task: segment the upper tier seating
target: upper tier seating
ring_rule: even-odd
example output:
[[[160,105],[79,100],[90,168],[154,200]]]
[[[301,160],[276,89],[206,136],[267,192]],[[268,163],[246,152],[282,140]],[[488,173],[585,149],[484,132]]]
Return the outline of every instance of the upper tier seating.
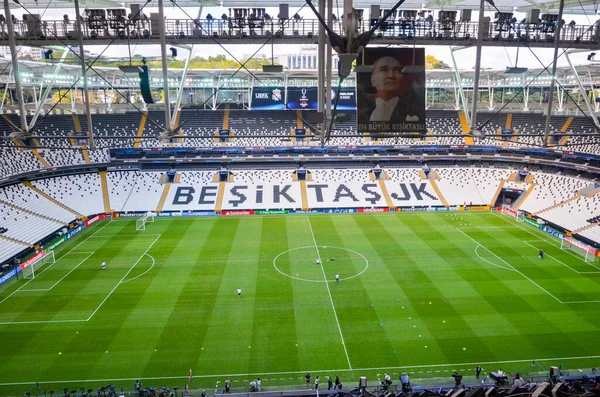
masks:
[[[153,110],[149,112],[140,139],[136,137],[142,121],[142,113],[134,111],[123,114],[100,114],[92,116],[95,148],[84,151],[72,145],[71,134],[75,133],[75,123],[72,115],[52,115],[40,119],[35,132],[48,137],[38,139],[42,147],[35,150],[21,150],[8,141],[0,154],[0,177],[44,169],[46,161],[51,168],[85,164],[87,155],[92,163],[109,163],[109,148],[148,147],[203,147],[226,146],[233,147],[318,145],[319,138],[311,133],[304,139],[292,136],[291,131],[298,126],[297,111],[266,111],[230,110],[227,125],[234,134],[230,140],[223,142],[215,135],[223,127],[226,112],[222,110],[207,110],[183,109],[179,116],[174,115],[182,129],[178,134],[186,137],[164,140],[157,137],[165,128],[165,112]],[[362,136],[340,136],[345,135],[356,135],[356,111],[344,111],[350,118],[346,121],[335,121],[328,146],[371,145],[461,145],[466,143],[460,124],[457,111],[439,110],[432,109],[427,112],[426,124],[428,132],[443,136],[415,138],[392,137],[376,139]],[[539,137],[524,137],[519,134],[543,133],[546,119],[540,114],[522,112],[511,113],[512,121],[510,127],[518,133],[502,139],[492,138],[475,139],[475,145],[501,145],[515,147],[530,145],[541,146],[543,139]],[[562,140],[558,138],[548,141],[552,146],[564,140],[569,145],[567,149],[600,155],[600,145],[591,143],[597,140],[596,128],[585,117],[575,117],[567,128],[568,116],[552,116],[551,121],[551,133],[566,128],[566,133],[584,132],[589,135]],[[478,115],[478,124],[489,121],[482,129],[485,134],[496,133],[506,128],[507,113],[495,115],[485,110]],[[7,136],[13,130],[3,117],[0,121],[0,135]],[[87,132],[87,117],[79,114],[78,118],[82,131]],[[16,114],[10,114],[9,119],[18,126],[20,121]],[[302,111],[302,118],[306,119],[308,112]],[[266,137],[277,133],[281,137]]]

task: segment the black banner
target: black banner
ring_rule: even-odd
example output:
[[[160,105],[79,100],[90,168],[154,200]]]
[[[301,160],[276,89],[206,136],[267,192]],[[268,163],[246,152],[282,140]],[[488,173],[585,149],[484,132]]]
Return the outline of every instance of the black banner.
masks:
[[[426,132],[425,121],[425,53],[423,48],[413,49],[409,48],[367,48],[364,52],[364,66],[373,66],[371,71],[357,73],[357,104],[358,132],[365,132],[373,134],[382,133],[412,134]],[[362,56],[357,61],[362,62]]]
[[[288,107],[290,109],[297,109],[318,110],[318,94],[317,87],[288,87],[287,91]],[[340,90],[340,96],[337,108],[339,110],[351,110],[356,109],[356,102],[355,87],[342,87]],[[337,87],[330,92],[332,107],[333,108],[337,91]]]
[[[252,91],[252,95],[251,108],[255,110],[285,110],[285,96],[284,87],[254,87]]]

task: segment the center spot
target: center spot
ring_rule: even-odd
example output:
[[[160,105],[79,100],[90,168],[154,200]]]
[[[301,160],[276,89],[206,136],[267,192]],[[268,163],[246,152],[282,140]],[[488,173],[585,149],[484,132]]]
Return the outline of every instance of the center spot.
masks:
[[[363,255],[353,250],[345,248],[332,246],[319,246],[318,253],[314,245],[289,249],[276,256],[273,261],[273,265],[278,272],[283,275],[290,278],[301,281],[314,282],[335,282],[335,277],[338,273],[340,277],[340,282],[351,279],[360,275],[368,269],[369,264],[367,258]],[[321,264],[317,266],[316,261],[320,256]]]

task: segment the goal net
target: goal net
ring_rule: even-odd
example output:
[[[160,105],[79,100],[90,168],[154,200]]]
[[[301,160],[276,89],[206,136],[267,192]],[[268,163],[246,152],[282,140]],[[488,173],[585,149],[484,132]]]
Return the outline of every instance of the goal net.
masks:
[[[136,220],[136,230],[145,230],[145,227],[146,223],[150,223],[154,222],[154,213],[150,212],[145,215],[137,219]]]
[[[55,264],[55,256],[54,251],[49,251],[43,256],[42,256],[31,263],[27,266],[22,269],[22,274],[25,279],[32,279],[36,277],[40,273],[43,266],[47,264]]]
[[[561,240],[561,250],[570,251],[574,252],[583,257],[586,262],[592,262],[596,261],[596,256],[597,252],[596,249],[571,237],[567,237]]]
[[[503,205],[501,209],[501,212],[511,216],[515,218],[517,222],[522,222],[524,218],[524,212],[520,210],[516,210],[507,205]]]

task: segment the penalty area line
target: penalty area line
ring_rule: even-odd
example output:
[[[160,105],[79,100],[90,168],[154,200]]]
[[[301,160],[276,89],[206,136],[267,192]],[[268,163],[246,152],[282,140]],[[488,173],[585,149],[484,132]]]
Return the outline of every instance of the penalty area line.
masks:
[[[536,286],[541,290],[553,298],[559,303],[563,304],[564,302],[555,296],[529,277],[501,258],[486,247],[470,236],[463,231],[459,228],[455,228],[457,230],[476,244],[480,245],[497,258],[511,268],[516,272]]]
[[[92,313],[85,321],[89,321],[97,312],[103,305],[117,288],[122,284],[129,274],[136,266],[140,262],[143,257],[147,255],[148,251],[151,249],[161,236],[159,234],[156,238],[134,264],[121,279],[109,293]]]

